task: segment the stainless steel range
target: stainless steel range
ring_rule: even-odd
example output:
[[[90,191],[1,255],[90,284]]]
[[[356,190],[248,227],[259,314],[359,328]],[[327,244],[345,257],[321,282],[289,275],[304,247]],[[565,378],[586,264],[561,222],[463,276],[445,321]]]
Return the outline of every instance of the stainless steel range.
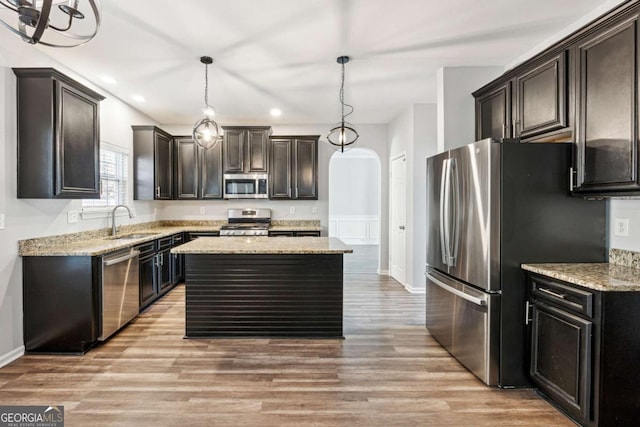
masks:
[[[268,236],[268,231],[271,220],[271,209],[228,209],[228,223],[220,227],[220,236]]]

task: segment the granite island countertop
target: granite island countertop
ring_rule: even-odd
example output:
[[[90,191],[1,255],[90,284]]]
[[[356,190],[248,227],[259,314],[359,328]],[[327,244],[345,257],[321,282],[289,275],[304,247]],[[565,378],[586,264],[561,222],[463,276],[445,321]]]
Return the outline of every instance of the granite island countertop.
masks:
[[[182,254],[339,254],[352,253],[353,249],[335,237],[281,237],[276,239],[267,237],[203,237],[172,249],[171,253]]]
[[[625,292],[640,291],[640,269],[635,268],[628,266],[609,263],[546,263],[542,264],[522,264],[522,269],[531,272],[539,274],[594,290],[601,291],[621,291]]]

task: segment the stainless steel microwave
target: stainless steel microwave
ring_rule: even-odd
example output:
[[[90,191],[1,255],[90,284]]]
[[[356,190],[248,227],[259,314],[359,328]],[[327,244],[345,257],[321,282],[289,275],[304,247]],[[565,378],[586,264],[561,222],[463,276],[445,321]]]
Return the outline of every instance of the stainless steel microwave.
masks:
[[[223,185],[225,199],[253,199],[268,198],[268,174],[223,174],[224,187]]]

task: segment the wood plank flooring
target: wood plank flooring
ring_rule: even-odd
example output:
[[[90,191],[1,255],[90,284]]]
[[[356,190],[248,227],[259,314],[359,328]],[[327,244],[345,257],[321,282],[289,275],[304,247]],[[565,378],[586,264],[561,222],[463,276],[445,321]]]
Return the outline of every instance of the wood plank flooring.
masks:
[[[82,356],[28,355],[0,370],[0,404],[65,405],[66,426],[461,426],[573,426],[571,422],[531,390],[503,390],[488,388],[462,367],[430,337],[424,326],[424,295],[411,295],[392,279],[374,274],[377,263],[366,256],[359,260],[357,249],[345,273],[345,340],[248,339],[184,340],[184,286],[179,286],[105,344]]]

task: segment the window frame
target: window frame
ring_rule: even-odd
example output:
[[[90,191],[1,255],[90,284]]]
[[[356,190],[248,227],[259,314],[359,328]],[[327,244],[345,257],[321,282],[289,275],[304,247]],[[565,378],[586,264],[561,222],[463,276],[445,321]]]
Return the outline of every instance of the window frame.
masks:
[[[124,168],[122,170],[124,183],[123,187],[125,192],[123,200],[119,200],[117,204],[113,204],[102,206],[90,206],[89,204],[99,199],[82,199],[81,214],[82,219],[87,219],[106,218],[111,215],[113,208],[119,204],[129,204],[130,200],[130,178],[129,162],[130,154],[128,149],[124,147],[110,143],[106,141],[100,141],[100,154],[102,154],[102,149],[106,150],[124,155],[126,160]],[[119,210],[116,214],[116,216],[122,216],[128,213],[123,210]],[[99,182],[100,190],[102,193],[102,173],[100,173],[100,180]],[[101,158],[100,163],[102,170],[102,160]]]

